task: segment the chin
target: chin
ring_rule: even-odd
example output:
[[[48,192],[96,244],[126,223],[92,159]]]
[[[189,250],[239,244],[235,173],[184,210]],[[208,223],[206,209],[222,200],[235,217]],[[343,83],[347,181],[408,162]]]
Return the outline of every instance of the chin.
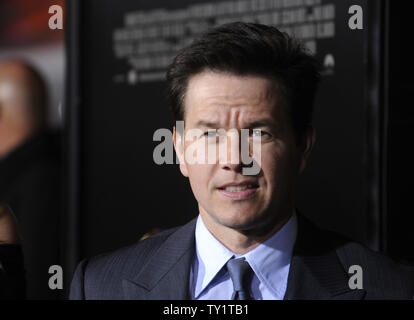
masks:
[[[226,216],[218,216],[216,221],[222,225],[232,229],[239,230],[249,230],[260,224],[261,216],[256,213],[248,212],[241,213],[239,212],[235,212],[229,215],[227,212]]]

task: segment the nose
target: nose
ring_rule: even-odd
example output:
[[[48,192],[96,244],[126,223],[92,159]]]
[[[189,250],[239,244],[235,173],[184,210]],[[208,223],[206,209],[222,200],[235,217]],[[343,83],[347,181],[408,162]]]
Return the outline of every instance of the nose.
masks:
[[[219,158],[220,164],[222,169],[237,172],[241,172],[243,167],[241,156],[241,144],[239,132],[235,129],[230,129],[227,133],[225,137],[223,137],[223,141],[220,141],[219,152],[220,157]]]

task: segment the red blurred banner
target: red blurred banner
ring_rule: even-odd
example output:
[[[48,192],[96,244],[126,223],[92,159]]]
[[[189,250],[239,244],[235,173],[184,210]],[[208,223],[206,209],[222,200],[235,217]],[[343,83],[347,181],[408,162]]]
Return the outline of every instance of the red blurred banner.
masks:
[[[64,34],[63,30],[51,30],[49,27],[49,19],[54,15],[49,13],[50,6],[55,5],[61,6],[64,12],[65,0],[0,0],[0,47],[42,45],[47,44],[58,43],[63,41]]]

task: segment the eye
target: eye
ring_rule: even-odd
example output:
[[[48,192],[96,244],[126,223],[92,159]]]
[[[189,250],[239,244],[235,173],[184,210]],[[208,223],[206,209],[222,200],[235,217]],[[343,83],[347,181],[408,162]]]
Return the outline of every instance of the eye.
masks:
[[[202,135],[205,137],[210,138],[214,138],[218,137],[218,132],[215,130],[210,130],[206,132]]]
[[[261,137],[266,136],[264,135],[269,135],[269,133],[267,133],[267,132],[260,129],[253,129],[252,132],[252,136]]]

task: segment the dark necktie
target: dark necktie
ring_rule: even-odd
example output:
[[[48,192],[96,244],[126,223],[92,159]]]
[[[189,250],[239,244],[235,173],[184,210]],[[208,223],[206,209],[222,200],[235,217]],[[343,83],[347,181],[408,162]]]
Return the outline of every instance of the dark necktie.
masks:
[[[243,258],[237,259],[231,259],[227,262],[226,266],[233,283],[234,291],[233,295],[232,300],[251,300],[252,298],[250,295],[249,290],[251,279],[253,275],[253,271],[250,266],[248,262]]]

